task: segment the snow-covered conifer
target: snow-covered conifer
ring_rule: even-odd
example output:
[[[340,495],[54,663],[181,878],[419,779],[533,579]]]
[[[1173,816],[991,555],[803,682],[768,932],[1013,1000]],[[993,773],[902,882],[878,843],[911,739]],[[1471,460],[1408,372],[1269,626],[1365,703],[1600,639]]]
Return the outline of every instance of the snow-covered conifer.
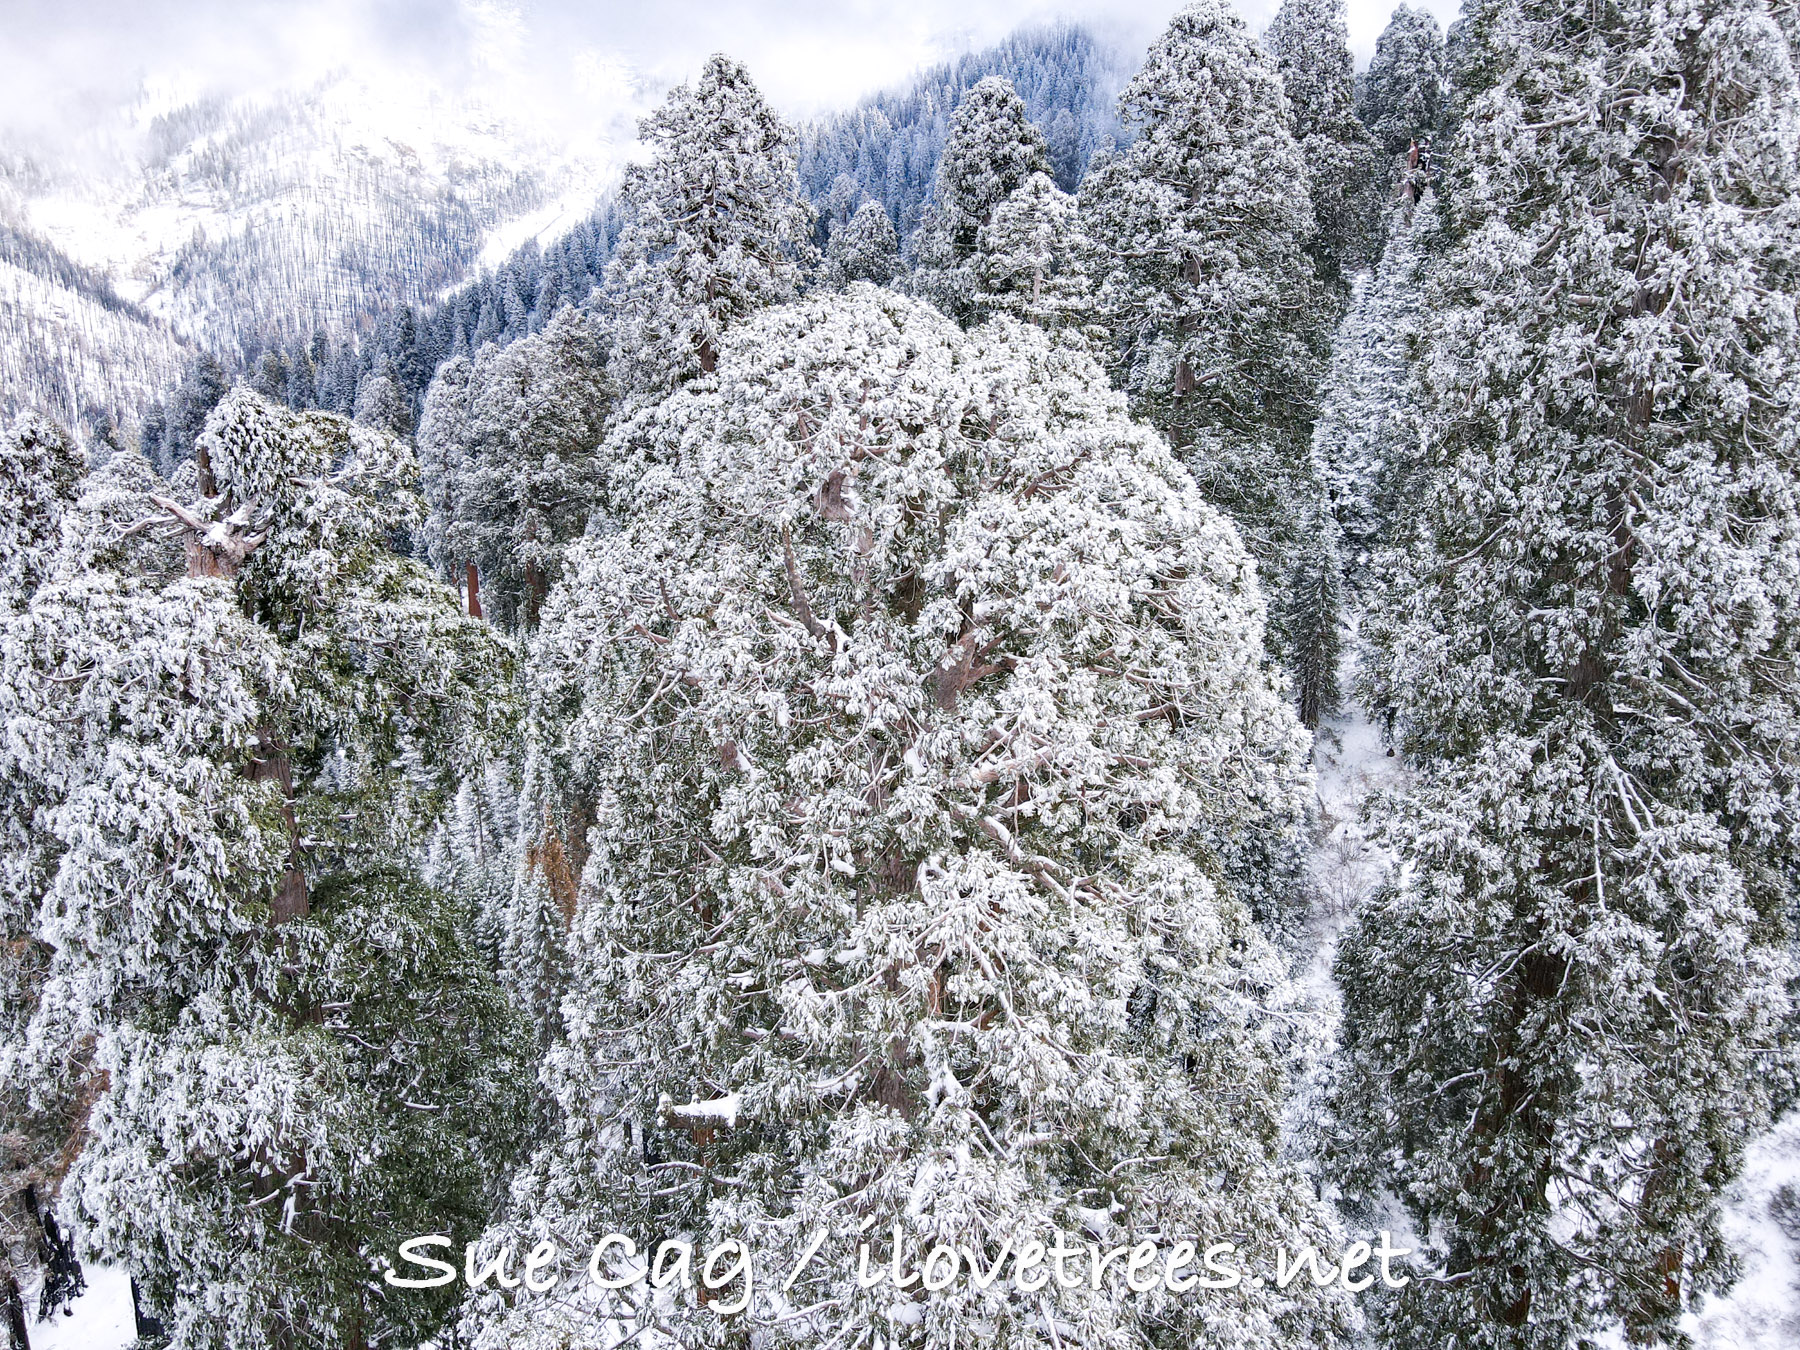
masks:
[[[1230,506],[1260,557],[1269,555],[1271,539],[1292,532],[1282,501],[1286,481],[1299,468],[1330,314],[1321,303],[1306,245],[1313,229],[1305,163],[1291,132],[1287,102],[1274,62],[1224,0],[1199,0],[1178,14],[1121,96],[1120,115],[1139,130],[1131,145],[1091,171],[1081,190],[1089,233],[1110,260],[1099,301],[1134,409],[1175,441],[1210,496]]]
[[[914,288],[962,323],[978,317],[975,295],[980,285],[973,262],[979,251],[979,234],[999,206],[1034,174],[1050,174],[1051,166],[1044,137],[1029,120],[1024,103],[1008,80],[990,75],[971,88],[953,114],[927,213],[918,237]]]
[[[1307,518],[1285,594],[1284,628],[1295,684],[1298,714],[1303,724],[1316,730],[1323,718],[1336,710],[1340,694],[1338,671],[1342,651],[1341,626],[1343,622],[1342,575],[1338,528],[1333,514],[1322,505]]]
[[[968,335],[922,302],[866,285],[764,313],[726,336],[716,372],[667,401],[644,433],[661,437],[621,530],[579,544],[540,631],[533,703],[563,730],[547,747],[558,782],[593,805],[593,852],[582,875],[562,1036],[542,1071],[560,1106],[560,1134],[513,1187],[521,1215],[495,1238],[543,1228],[578,1246],[612,1231],[748,1241],[763,1276],[733,1333],[767,1345],[900,1344],[1313,1346],[1342,1327],[1343,1305],[1327,1291],[1242,1285],[1201,1297],[1125,1292],[1114,1271],[1093,1286],[1085,1243],[1232,1233],[1263,1255],[1326,1234],[1311,1188],[1276,1155],[1282,965],[1240,897],[1252,836],[1291,838],[1307,797],[1306,742],[1267,667],[1256,573],[1238,538],[1156,432],[1132,421],[1083,345],[1002,317]],[[1059,1228],[1079,1245],[1083,1285],[1043,1298],[1007,1279],[923,1292],[857,1282],[857,1242],[913,1271],[941,1243],[988,1267],[1009,1239],[1053,1241]],[[469,1314],[479,1346],[610,1345],[593,1302],[486,1294]],[[726,1332],[688,1292],[653,1302],[641,1289],[607,1308],[624,1326],[698,1345]],[[787,1292],[779,1286],[821,1229],[824,1245]]]
[[[424,494],[430,510],[424,532],[428,556],[447,580],[469,591],[483,616],[509,626],[530,626],[560,567],[564,547],[583,532],[598,497],[597,453],[612,399],[599,338],[588,315],[566,305],[540,332],[507,345],[482,347],[474,356],[445,362],[428,391],[418,437]]]
[[[11,608],[25,603],[44,576],[58,540],[64,511],[73,504],[84,463],[80,450],[68,432],[47,417],[26,412],[0,438],[0,478],[7,490],[6,510],[0,513],[0,606]]]
[[[1091,247],[1081,229],[1077,199],[1063,192],[1047,174],[1035,173],[995,207],[990,220],[978,230],[976,253],[971,260],[975,291],[971,310],[980,317],[1004,313],[1045,328],[1082,327],[1094,316],[1093,284],[1087,268]]]
[[[652,157],[627,171],[623,192],[627,220],[606,273],[605,292],[613,318],[612,373],[627,400],[652,400],[714,365],[723,333],[749,314],[793,297],[811,246],[812,210],[801,195],[792,146],[793,132],[764,101],[742,66],[724,55],[710,57],[695,84],[678,86],[639,129]]]
[[[1355,110],[1355,72],[1349,48],[1345,0],[1283,0],[1264,37],[1281,75],[1293,118],[1293,131],[1306,164],[1316,227],[1314,251],[1324,277],[1345,285],[1360,266],[1372,261],[1379,218],[1376,201],[1383,190],[1380,155]]]
[[[1415,503],[1409,495],[1419,468],[1419,419],[1412,392],[1413,364],[1425,311],[1426,280],[1420,244],[1436,217],[1436,198],[1429,196],[1417,209],[1395,208],[1380,264],[1361,279],[1334,340],[1331,364],[1324,384],[1313,442],[1316,471],[1339,529],[1346,578],[1360,588],[1373,553],[1407,520]]]
[[[1367,629],[1376,640],[1370,694],[1388,706],[1420,776],[1391,830],[1405,868],[1341,945],[1349,1062],[1339,1105],[1363,1161],[1439,1240],[1437,1280],[1409,1287],[1390,1325],[1391,1343],[1547,1349],[1623,1336],[1636,1344],[1679,1344],[1682,1311],[1729,1273],[1716,1202],[1785,1073],[1777,1028],[1786,1011],[1800,732],[1791,673],[1800,654],[1800,438],[1791,395],[1800,371],[1795,83],[1788,47],[1761,0],[1705,0],[1680,8],[1633,0],[1601,11],[1540,2],[1479,10],[1471,49],[1509,55],[1465,112],[1444,197],[1449,248],[1437,270],[1422,368],[1430,467]]]
[[[357,422],[395,436],[409,435],[413,429],[412,409],[407,399],[393,379],[386,371],[378,371],[362,381],[357,390],[354,415]],[[279,395],[267,394],[272,399]]]
[[[886,208],[878,201],[870,200],[863,203],[847,221],[833,230],[824,258],[824,281],[829,286],[840,289],[856,281],[868,281],[878,285],[888,285],[902,270],[897,235]]]
[[[1378,38],[1368,69],[1364,72],[1358,94],[1358,111],[1364,124],[1384,151],[1391,155],[1406,151],[1413,139],[1434,134],[1443,122],[1448,90],[1444,41],[1436,19],[1424,6],[1413,7],[1403,3],[1394,10],[1389,23]]]
[[[40,584],[0,622],[0,692],[8,734],[0,752],[0,813],[9,825],[3,913],[35,968],[28,983],[7,979],[0,1077],[43,1103],[80,1100],[60,1202],[89,1254],[127,1266],[176,1347],[283,1347],[405,1341],[429,1335],[444,1299],[391,1297],[368,1254],[440,1223],[479,1221],[486,1184],[517,1124],[513,1022],[464,935],[470,917],[419,881],[408,860],[459,775],[501,731],[507,711],[507,651],[489,629],[460,617],[450,593],[386,545],[395,526],[417,518],[405,445],[332,416],[294,414],[238,389],[213,411],[199,440],[216,495],[184,502],[118,455],[63,513],[62,540],[34,566]],[[133,551],[138,535],[166,531],[181,541],[184,567],[145,569]],[[35,489],[7,478],[5,519],[18,517]]]

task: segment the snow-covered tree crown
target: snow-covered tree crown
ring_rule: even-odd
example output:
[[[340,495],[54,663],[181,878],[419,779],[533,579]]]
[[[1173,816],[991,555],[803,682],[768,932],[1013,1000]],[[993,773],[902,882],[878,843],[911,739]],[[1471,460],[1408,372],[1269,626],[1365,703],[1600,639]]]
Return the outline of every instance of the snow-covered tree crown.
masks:
[[[508,1090],[487,1072],[508,1062],[505,1010],[464,944],[454,908],[408,875],[408,856],[437,806],[508,722],[509,653],[487,626],[459,617],[452,595],[386,546],[395,525],[416,518],[410,454],[392,438],[331,416],[294,414],[240,388],[218,404],[198,440],[216,495],[188,501],[137,456],[116,455],[64,509],[59,539],[39,541],[36,590],[0,616],[0,694],[9,733],[0,755],[0,927],[7,939],[0,1075],[47,1103],[79,1101],[62,1199],[90,1247],[130,1266],[179,1345],[245,1347],[342,1342],[349,1330],[415,1341],[430,1326],[431,1305],[371,1307],[367,1252],[405,1228],[469,1210],[489,1143],[511,1128]],[[445,1075],[462,1082],[455,1101],[411,1110]],[[406,1159],[418,1146],[443,1170],[422,1178]],[[0,482],[11,516],[34,489]]]
[[[1178,13],[1120,97],[1120,116],[1140,129],[1130,147],[1095,167],[1080,194],[1088,233],[1111,264],[1098,295],[1100,311],[1113,339],[1111,355],[1135,408],[1184,449],[1214,499],[1231,503],[1240,522],[1262,539],[1279,532],[1281,484],[1299,460],[1330,320],[1304,247],[1314,231],[1306,165],[1289,126],[1288,103],[1275,62],[1223,0],[1201,0]]]
[[[824,274],[827,286],[843,287],[855,281],[866,281],[885,286],[898,275],[902,267],[896,231],[886,209],[880,202],[871,200],[862,203],[850,218],[834,228],[826,252]]]
[[[598,453],[615,390],[605,370],[602,337],[590,315],[565,305],[540,332],[505,346],[485,345],[472,358],[457,357],[442,366],[428,389],[417,440],[428,513],[423,534],[429,559],[452,584],[467,587],[471,566],[482,615],[509,627],[529,626],[559,572],[564,545],[584,531],[598,496]]]
[[[10,499],[0,525],[0,605],[23,603],[45,574],[66,507],[74,500],[76,484],[85,466],[80,451],[68,433],[50,419],[26,413],[0,436],[0,481],[7,483]]]
[[[1292,111],[1294,134],[1301,139],[1318,133],[1335,134],[1354,116],[1355,79],[1354,62],[1349,50],[1345,0],[1284,0],[1265,34],[1265,41],[1276,61]]]
[[[761,307],[793,297],[808,250],[813,213],[800,194],[792,146],[794,133],[763,100],[743,67],[725,55],[714,55],[693,85],[678,86],[639,129],[652,154],[649,162],[628,169],[623,191],[627,221],[604,284],[614,320],[613,374],[634,397],[650,397],[712,367],[722,334],[730,325]]]
[[[1435,17],[1423,6],[1415,8],[1403,3],[1396,8],[1388,25],[1379,36],[1370,65],[1363,78],[1358,111],[1369,130],[1388,153],[1404,152],[1413,138],[1431,135],[1442,125],[1445,108],[1447,76],[1444,41]]]
[[[914,284],[948,314],[966,323],[980,314],[972,297],[979,284],[969,263],[979,249],[981,229],[988,224],[999,205],[1034,174],[1048,174],[1051,168],[1045,138],[1029,120],[1024,102],[1007,80],[991,76],[975,84],[955,111],[917,249],[920,266]]]
[[[546,1067],[567,1124],[516,1192],[562,1233],[599,1233],[614,1223],[747,1237],[773,1265],[791,1264],[818,1225],[832,1234],[792,1313],[760,1300],[749,1315],[775,1344],[808,1344],[849,1324],[930,1346],[964,1342],[983,1323],[1013,1344],[1050,1345],[1056,1333],[1022,1291],[952,1288],[915,1305],[852,1280],[858,1223],[992,1253],[1008,1233],[1104,1223],[1181,1235],[1215,1227],[1276,1238],[1319,1230],[1311,1198],[1271,1153],[1279,1075],[1264,1000],[1278,996],[1281,969],[1236,893],[1257,838],[1294,831],[1308,790],[1304,744],[1261,652],[1262,599],[1242,544],[1155,432],[1131,422],[1084,347],[1003,318],[968,335],[924,304],[864,285],[768,313],[727,336],[717,370],[667,402],[643,434],[660,442],[621,530],[580,544],[542,626],[534,691],[563,781],[595,803],[561,1040]],[[1067,1296],[1057,1313],[1088,1344],[1157,1322],[1200,1335],[1196,1307],[1103,1289]],[[1304,1344],[1336,1319],[1328,1299],[1274,1300],[1250,1290],[1207,1311],[1257,1345]],[[509,1318],[491,1306],[483,1343],[554,1343],[577,1314],[523,1301]]]
[[[1539,2],[1481,7],[1465,40],[1484,82],[1464,107],[1444,195],[1448,240],[1432,271],[1420,371],[1427,459],[1372,616],[1371,700],[1388,708],[1422,775],[1393,824],[1406,871],[1343,947],[1351,1053],[1343,1101],[1353,1136],[1399,1128],[1360,1156],[1446,1238],[1444,1294],[1409,1300],[1393,1340],[1427,1334],[1477,1346],[1561,1346],[1613,1333],[1643,1344],[1676,1343],[1686,1308],[1728,1271],[1716,1199],[1792,1061],[1780,1044],[1789,998],[1800,731],[1790,673],[1800,656],[1800,437],[1791,392],[1800,369],[1795,82],[1788,43],[1760,0],[1698,0],[1675,7],[1638,1],[1597,11]]]

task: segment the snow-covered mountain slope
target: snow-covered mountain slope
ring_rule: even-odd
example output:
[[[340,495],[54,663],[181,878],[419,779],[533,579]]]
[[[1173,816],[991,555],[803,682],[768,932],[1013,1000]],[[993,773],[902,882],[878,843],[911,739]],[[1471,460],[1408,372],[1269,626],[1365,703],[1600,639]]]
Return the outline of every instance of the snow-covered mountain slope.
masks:
[[[80,155],[58,158],[0,155],[0,211],[19,228],[42,238],[181,336],[231,359],[310,335],[315,328],[353,328],[381,309],[434,297],[469,274],[494,242],[507,249],[545,222],[583,211],[617,170],[614,142],[588,137],[576,153],[552,129],[517,121],[424,80],[373,82],[346,73],[296,92],[188,101],[146,95],[90,136]],[[47,346],[64,341],[50,301],[37,296],[19,304],[14,326]]]
[[[131,419],[137,409],[175,384],[191,352],[167,324],[120,297],[105,277],[75,263],[45,240],[8,225],[0,216],[0,416],[31,405],[72,423],[79,417],[93,427]]]

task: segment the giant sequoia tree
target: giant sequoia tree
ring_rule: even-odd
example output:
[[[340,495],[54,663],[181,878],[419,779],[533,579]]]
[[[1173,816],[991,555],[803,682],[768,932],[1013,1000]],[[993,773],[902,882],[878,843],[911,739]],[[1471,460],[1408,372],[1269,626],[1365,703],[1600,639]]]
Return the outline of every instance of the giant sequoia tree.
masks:
[[[792,148],[793,132],[764,101],[742,66],[724,55],[714,55],[692,86],[679,85],[639,129],[650,150],[649,161],[628,170],[623,189],[626,223],[606,272],[605,291],[615,324],[611,372],[632,399],[651,399],[715,365],[723,333],[756,309],[792,298],[811,247],[812,211],[800,194]]]
[[[1563,1348],[1616,1327],[1638,1343],[1675,1343],[1681,1311],[1728,1269],[1714,1210],[1778,1078],[1800,745],[1793,674],[1800,654],[1800,429],[1796,425],[1796,87],[1788,47],[1761,0],[1706,0],[1678,8],[1636,1],[1597,8],[1531,3],[1482,9],[1471,37],[1491,82],[1468,99],[1447,197],[1450,247],[1438,277],[1423,372],[1432,469],[1372,620],[1378,656],[1373,684],[1422,774],[1392,832],[1408,868],[1342,946],[1350,1060],[1341,1105],[1364,1160],[1443,1241],[1441,1280],[1415,1287],[1390,1327],[1393,1344]]]
[[[1404,152],[1413,139],[1433,134],[1443,122],[1447,101],[1447,77],[1445,43],[1435,17],[1423,6],[1415,8],[1403,3],[1396,8],[1379,38],[1358,92],[1358,114],[1383,150],[1390,154]]]
[[[999,205],[1035,174],[1048,174],[1051,166],[1044,137],[1028,118],[1024,103],[1008,80],[988,76],[970,90],[952,116],[931,199],[919,235],[914,287],[949,315],[965,323],[983,316],[976,297],[982,286],[978,256],[982,251],[981,231],[990,224]]]
[[[1283,489],[1304,463],[1304,437],[1331,316],[1320,302],[1306,245],[1313,231],[1306,164],[1291,132],[1287,100],[1273,60],[1223,0],[1200,0],[1176,16],[1120,99],[1121,116],[1139,131],[1129,148],[1096,167],[1082,187],[1089,233],[1113,264],[1100,289],[1100,306],[1134,410],[1174,440],[1211,497],[1230,506],[1260,556],[1267,556],[1271,539],[1288,532]]]
[[[1293,838],[1307,796],[1306,743],[1265,665],[1262,598],[1238,536],[1154,432],[1130,421],[1086,350],[1004,317],[968,336],[925,304],[867,286],[768,313],[726,336],[716,371],[664,404],[643,430],[650,452],[622,530],[584,543],[547,610],[533,686],[555,776],[591,801],[594,849],[581,880],[564,1032],[542,1071],[561,1108],[562,1132],[515,1185],[521,1220],[577,1245],[610,1231],[747,1239],[763,1272],[792,1270],[816,1229],[828,1234],[818,1259],[785,1295],[765,1276],[741,1322],[724,1324],[689,1295],[612,1305],[627,1330],[653,1323],[682,1344],[751,1335],[761,1344],[1189,1346],[1219,1336],[1244,1347],[1317,1345],[1342,1312],[1322,1291],[1252,1287],[1184,1295],[1126,1292],[1115,1279],[1046,1297],[964,1279],[936,1292],[858,1287],[855,1245],[865,1234],[912,1269],[939,1242],[991,1261],[1010,1237],[1238,1234],[1261,1255],[1324,1234],[1310,1188],[1276,1155],[1282,966],[1241,899],[1271,841]],[[612,1344],[581,1303],[519,1296],[478,1306],[482,1346]]]
[[[1344,287],[1358,268],[1372,260],[1379,218],[1374,199],[1381,189],[1381,163],[1376,144],[1356,113],[1354,65],[1349,49],[1344,0],[1284,0],[1264,36],[1283,80],[1292,113],[1294,133],[1307,166],[1316,226],[1313,251],[1323,277]]]
[[[418,432],[423,494],[429,509],[423,532],[428,556],[444,577],[463,588],[470,611],[511,627],[530,627],[559,572],[565,545],[582,534],[600,493],[599,447],[613,399],[599,336],[590,315],[566,305],[541,332],[504,346],[486,344],[472,358],[456,357],[442,366],[429,387]]]
[[[448,790],[504,725],[508,655],[489,628],[459,616],[453,595],[387,546],[394,526],[417,518],[405,445],[332,416],[289,414],[240,389],[213,410],[197,443],[209,495],[178,499],[141,458],[121,454],[76,492],[69,458],[36,453],[47,472],[3,479],[0,680],[7,734],[0,752],[0,812],[7,852],[0,907],[8,941],[0,1078],[44,1119],[68,1122],[44,1164],[91,1252],[129,1267],[177,1347],[318,1347],[418,1341],[445,1307],[440,1297],[396,1299],[377,1282],[368,1253],[424,1226],[477,1220],[512,1125],[512,1021],[463,935],[469,916],[412,871],[413,846]],[[8,464],[46,436],[30,425],[9,441]]]

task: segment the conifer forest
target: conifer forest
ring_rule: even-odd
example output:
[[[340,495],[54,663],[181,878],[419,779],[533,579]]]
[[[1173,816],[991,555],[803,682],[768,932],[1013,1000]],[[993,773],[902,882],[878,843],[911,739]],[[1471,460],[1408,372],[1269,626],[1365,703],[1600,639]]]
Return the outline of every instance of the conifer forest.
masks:
[[[1793,1350],[1800,1345],[1800,8],[1790,0],[1472,0],[1375,16],[1364,43],[1343,0],[1168,0],[1138,38],[1078,14],[953,48],[843,102],[791,106],[729,47],[660,78],[599,70],[633,113],[621,137],[580,152],[509,110],[437,99],[404,134],[359,122],[379,92],[340,72],[278,92],[183,94],[146,82],[105,144],[0,136],[0,1350]]]

